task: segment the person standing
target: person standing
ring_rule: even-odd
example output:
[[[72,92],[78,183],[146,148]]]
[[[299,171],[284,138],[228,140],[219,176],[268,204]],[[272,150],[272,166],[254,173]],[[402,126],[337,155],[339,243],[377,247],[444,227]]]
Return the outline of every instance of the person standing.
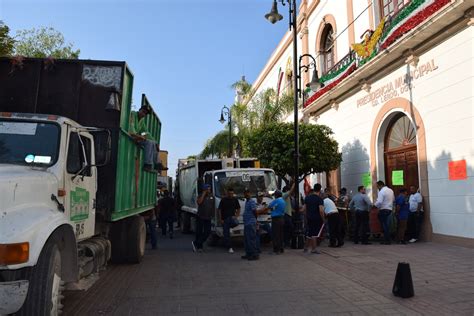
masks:
[[[405,237],[406,230],[409,210],[409,205],[407,201],[407,189],[403,188],[399,190],[399,194],[395,201],[396,208],[396,212],[398,217],[398,229],[397,234],[398,238],[398,242],[402,244],[406,244]]]
[[[162,236],[166,236],[167,232],[169,233],[169,238],[173,240],[173,230],[174,232],[173,224],[176,220],[177,215],[176,210],[175,200],[170,196],[169,190],[163,190],[163,197],[158,202],[159,216],[160,224],[162,231]]]
[[[284,232],[284,217],[286,204],[282,197],[282,193],[280,190],[276,190],[274,194],[275,198],[268,206],[268,207],[265,211],[271,210],[272,228],[272,235],[273,251],[276,255],[284,252],[283,244]]]
[[[306,232],[306,240],[304,249],[304,253],[308,251],[308,247],[311,246],[311,253],[321,254],[317,249],[317,243],[316,239],[319,235],[323,224],[324,214],[324,202],[320,196],[321,192],[321,185],[318,183],[316,183],[313,190],[306,197],[304,203],[303,211],[305,212],[306,218],[307,227]]]
[[[422,197],[420,193],[415,186],[410,186],[409,207],[409,212],[410,210],[408,221],[409,242],[412,243],[416,242],[419,238],[424,213],[423,208],[423,203]]]
[[[344,244],[344,238],[342,225],[342,221],[335,203],[328,197],[323,198],[324,214],[327,219],[330,232],[330,243],[329,247],[342,247]]]
[[[243,192],[246,200],[243,216],[244,228],[244,235],[245,255],[241,257],[242,259],[253,260],[259,260],[259,252],[257,246],[257,218],[259,214],[263,214],[266,210],[257,211],[257,203],[252,199],[250,190],[247,189]]]
[[[260,245],[261,243],[261,236],[264,232],[270,236],[271,236],[271,227],[270,223],[266,222],[262,223],[257,222],[257,253],[261,253]],[[257,202],[256,200],[258,214],[263,214],[267,213],[261,211],[267,208],[267,203],[262,199],[266,196],[264,192],[258,192],[257,195]]]
[[[372,205],[372,203],[366,193],[366,190],[364,186],[358,186],[358,193],[356,193],[352,199],[349,204],[349,209],[355,209],[355,219],[354,242],[356,244],[358,244],[360,239],[362,244],[366,245],[371,244],[368,242],[369,220],[369,211]]]
[[[283,193],[282,198],[284,199],[285,203],[284,227],[284,245],[285,247],[289,247],[291,246],[291,242],[293,231],[293,227],[292,212],[293,210],[291,198],[293,194],[295,185],[294,184],[291,186],[291,190],[287,185],[283,189]]]
[[[192,242],[193,252],[202,252],[204,243],[208,238],[211,232],[211,220],[214,214],[215,204],[215,199],[212,193],[210,184],[204,184],[202,193],[197,200],[198,206],[195,240]]]
[[[151,246],[153,250],[157,249],[157,231],[156,226],[157,222],[157,218],[156,214],[157,210],[157,206],[155,204],[155,206],[152,210],[148,211],[144,214],[145,222],[148,228],[148,230],[150,234],[150,238]]]
[[[223,227],[224,243],[227,248],[229,253],[234,253],[232,246],[230,235],[230,229],[238,225],[238,221],[237,218],[240,214],[240,204],[237,198],[235,197],[233,188],[228,188],[226,192],[226,196],[222,198],[219,204],[218,209]]]
[[[389,245],[391,244],[390,233],[390,224],[389,222],[393,207],[394,199],[394,195],[393,190],[386,186],[384,182],[379,180],[377,183],[377,186],[379,190],[376,202],[373,204],[377,207],[379,211],[378,216],[380,222],[383,228],[384,236],[384,241],[381,242],[381,244]]]

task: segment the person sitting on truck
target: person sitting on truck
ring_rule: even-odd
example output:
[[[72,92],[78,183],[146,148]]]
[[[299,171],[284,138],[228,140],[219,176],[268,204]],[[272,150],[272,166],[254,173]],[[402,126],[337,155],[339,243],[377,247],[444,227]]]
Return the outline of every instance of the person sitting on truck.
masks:
[[[162,164],[159,160],[159,146],[153,138],[151,134],[148,130],[144,119],[147,115],[151,113],[151,109],[146,106],[142,106],[137,113],[135,110],[130,113],[130,117],[129,134],[135,141],[138,144],[144,149],[144,165],[143,169],[148,172],[153,172],[153,170],[161,171],[163,170],[167,170],[167,168],[164,168]]]
[[[223,197],[220,202],[218,208],[219,213],[221,217],[221,223],[223,226],[224,243],[227,248],[229,253],[234,253],[231,242],[230,233],[230,229],[238,225],[238,221],[237,218],[240,214],[240,205],[238,199],[234,196],[234,192],[233,188],[228,188],[226,192],[226,196]]]
[[[212,193],[210,184],[204,184],[202,193],[197,200],[198,206],[195,240],[192,242],[193,252],[202,252],[204,243],[208,238],[211,232],[211,220],[214,214],[215,204],[215,199]]]

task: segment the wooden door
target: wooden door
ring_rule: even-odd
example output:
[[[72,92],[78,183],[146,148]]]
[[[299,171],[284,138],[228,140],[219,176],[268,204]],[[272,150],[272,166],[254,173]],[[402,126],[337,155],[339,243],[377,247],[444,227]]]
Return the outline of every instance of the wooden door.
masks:
[[[385,141],[385,166],[386,184],[394,190],[396,195],[401,188],[409,189],[411,185],[419,187],[418,164],[416,138],[416,133],[414,128],[409,119],[404,115],[399,115],[393,119],[388,129]]]

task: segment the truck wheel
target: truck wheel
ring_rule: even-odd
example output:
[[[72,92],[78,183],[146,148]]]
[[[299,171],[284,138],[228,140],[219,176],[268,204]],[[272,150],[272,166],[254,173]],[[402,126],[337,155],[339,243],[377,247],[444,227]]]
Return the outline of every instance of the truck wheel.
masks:
[[[181,227],[181,231],[183,234],[187,234],[190,233],[190,217],[188,213],[186,212],[181,212],[181,222],[180,220]]]
[[[111,242],[111,262],[118,264],[123,263],[127,261],[127,252],[126,225],[124,224],[127,220],[120,220],[122,221],[115,222],[111,224],[109,235],[109,238]]]
[[[61,314],[63,305],[60,303],[63,297],[62,292],[64,288],[64,281],[61,280],[61,255],[57,244],[53,241],[49,241],[44,247],[41,253],[36,266],[31,269],[29,277],[29,287],[27,297],[23,306],[16,315],[57,315]]]
[[[145,252],[146,234],[146,227],[145,222],[142,216],[135,216],[130,218],[127,242],[127,261],[131,263],[140,263],[143,257]]]

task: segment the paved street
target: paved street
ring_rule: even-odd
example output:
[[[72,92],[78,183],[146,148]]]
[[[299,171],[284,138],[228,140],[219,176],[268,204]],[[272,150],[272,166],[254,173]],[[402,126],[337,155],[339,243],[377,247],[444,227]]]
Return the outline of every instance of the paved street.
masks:
[[[160,239],[158,251],[149,251],[140,265],[109,266],[95,285],[88,292],[68,292],[65,301],[65,315],[276,315],[474,315],[474,250],[441,244],[426,243],[384,246],[376,244],[368,246],[347,244],[342,249],[323,246],[321,255],[305,254],[296,250],[288,250],[284,255],[276,256],[268,254],[270,249],[265,249],[260,260],[252,262],[241,260],[242,248],[238,248],[235,254],[228,254],[221,248],[213,248],[202,254],[196,254],[191,251],[191,236],[178,234],[174,240]],[[401,261],[410,262],[416,297],[409,299],[395,298],[391,292],[397,265]]]

